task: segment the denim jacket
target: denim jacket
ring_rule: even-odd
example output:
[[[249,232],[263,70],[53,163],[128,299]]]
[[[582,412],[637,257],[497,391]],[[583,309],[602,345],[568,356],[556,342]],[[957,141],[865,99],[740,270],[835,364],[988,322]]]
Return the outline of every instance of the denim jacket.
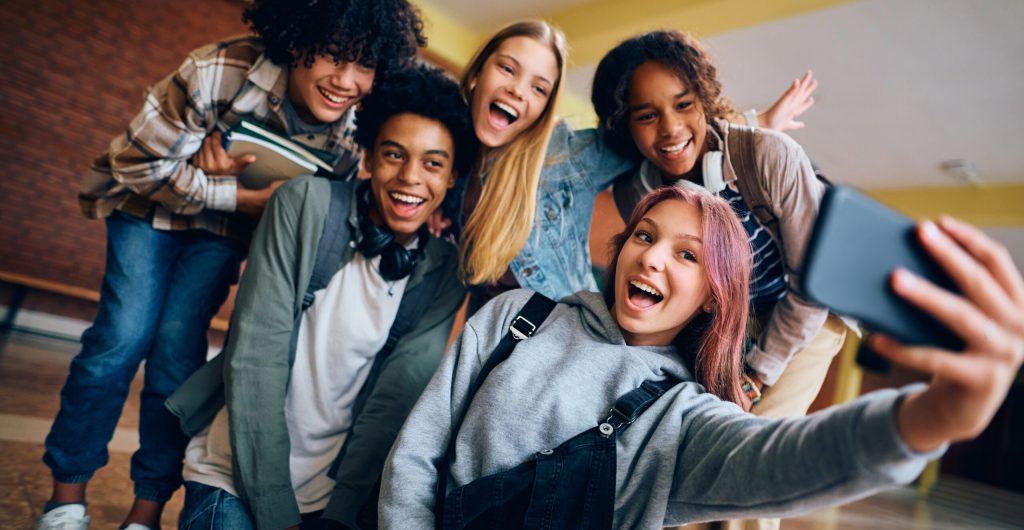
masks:
[[[628,170],[634,163],[615,153],[601,140],[596,129],[575,130],[565,122],[558,122],[548,143],[547,158],[540,177],[538,199],[533,228],[523,248],[509,265],[520,286],[536,291],[557,300],[581,290],[597,291],[597,286],[592,274],[589,235],[594,204],[597,194],[611,185],[615,177]]]

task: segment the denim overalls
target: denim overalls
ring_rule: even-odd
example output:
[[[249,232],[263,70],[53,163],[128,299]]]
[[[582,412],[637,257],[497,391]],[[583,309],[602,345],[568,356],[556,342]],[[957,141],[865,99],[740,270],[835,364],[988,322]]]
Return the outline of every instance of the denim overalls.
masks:
[[[443,529],[494,529],[517,528],[544,529],[611,529],[613,521],[616,479],[616,441],[618,436],[665,392],[681,381],[670,378],[662,381],[647,381],[618,399],[603,422],[554,448],[540,451],[532,459],[504,472],[480,478],[447,494],[443,506]]]

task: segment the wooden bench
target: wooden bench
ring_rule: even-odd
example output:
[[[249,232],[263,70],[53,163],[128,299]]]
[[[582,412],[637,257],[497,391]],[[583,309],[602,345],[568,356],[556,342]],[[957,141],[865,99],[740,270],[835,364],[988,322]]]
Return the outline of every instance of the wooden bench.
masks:
[[[0,271],[0,281],[14,285],[15,290],[12,302],[8,305],[8,310],[4,320],[0,325],[0,334],[6,334],[12,329],[18,313],[30,288],[53,293],[69,297],[98,303],[100,299],[99,291],[48,280],[41,279],[26,275]],[[228,327],[227,319],[216,317],[211,321],[210,329],[220,331],[226,331]]]

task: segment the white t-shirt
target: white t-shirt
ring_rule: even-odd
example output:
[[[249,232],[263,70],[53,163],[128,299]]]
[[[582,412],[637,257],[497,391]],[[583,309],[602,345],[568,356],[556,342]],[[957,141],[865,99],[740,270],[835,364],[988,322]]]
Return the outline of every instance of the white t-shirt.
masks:
[[[356,397],[367,379],[375,355],[384,345],[397,313],[408,277],[391,283],[383,280],[377,270],[380,256],[367,260],[357,252],[353,259],[336,273],[325,288],[317,291],[315,300],[301,318],[285,406],[285,414],[291,446],[290,459],[291,478],[300,512],[305,513],[325,509],[335,483],[326,473],[345,441],[352,422],[352,408]],[[220,488],[237,495],[232,479],[232,462],[226,406],[217,415],[209,427],[191,439],[185,455],[184,479]],[[406,246],[415,247],[415,239]]]

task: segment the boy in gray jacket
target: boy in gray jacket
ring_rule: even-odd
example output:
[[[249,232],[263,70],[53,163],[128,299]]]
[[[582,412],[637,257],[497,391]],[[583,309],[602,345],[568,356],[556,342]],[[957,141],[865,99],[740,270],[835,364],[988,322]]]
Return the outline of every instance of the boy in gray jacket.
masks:
[[[226,351],[185,383],[167,403],[193,437],[185,456],[186,500],[180,523],[183,528],[233,527],[271,529],[320,524],[323,518],[355,528],[375,526],[376,490],[384,459],[404,419],[438,363],[465,292],[458,279],[456,248],[428,235],[422,226],[460,175],[466,174],[477,144],[455,83],[436,70],[423,67],[398,73],[366,98],[357,115],[356,140],[364,150],[363,167],[371,176],[369,182],[336,182],[306,177],[287,183],[274,195],[255,234],[248,265],[241,281]],[[333,267],[322,269],[323,256],[334,256]],[[226,408],[218,399],[222,381]],[[308,285],[327,280],[313,291]]]

